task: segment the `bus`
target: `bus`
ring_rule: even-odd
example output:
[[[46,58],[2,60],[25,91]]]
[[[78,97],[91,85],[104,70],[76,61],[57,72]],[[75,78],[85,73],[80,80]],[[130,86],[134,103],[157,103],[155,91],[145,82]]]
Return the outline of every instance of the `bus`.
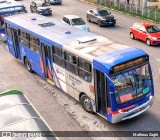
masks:
[[[1,137],[3,137],[2,139],[21,139],[31,139],[51,140],[58,140],[58,139],[54,133],[42,117],[30,102],[27,98],[21,91],[13,89],[14,90],[10,90],[0,93],[0,117],[1,121],[0,125]]]
[[[4,17],[16,14],[24,13],[27,12],[23,4],[20,3],[12,0],[5,0],[7,1],[3,0],[5,1],[0,1],[0,40],[5,41],[6,41],[5,31],[4,27],[3,23],[4,25]]]
[[[21,61],[26,67],[29,72],[35,72],[44,78],[50,83],[54,85],[80,102],[85,111],[91,113],[95,112],[112,123],[116,123],[122,121],[135,117],[149,109],[153,103],[154,93],[153,79],[149,59],[149,55],[142,50],[135,48],[129,47],[125,45],[116,43],[102,36],[92,33],[83,31],[65,24],[55,19],[34,14],[22,14],[5,18],[5,26],[7,33],[7,42],[9,51],[13,56]]]

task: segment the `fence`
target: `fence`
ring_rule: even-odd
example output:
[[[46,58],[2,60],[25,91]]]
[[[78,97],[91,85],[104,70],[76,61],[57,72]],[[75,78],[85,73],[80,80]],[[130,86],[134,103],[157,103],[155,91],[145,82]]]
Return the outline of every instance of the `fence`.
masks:
[[[156,21],[156,22],[160,22],[160,10],[155,10],[157,9],[156,6],[149,6],[145,9],[143,9],[142,5],[137,3],[136,4],[132,4],[133,2],[133,0],[132,1],[130,0],[84,0],[86,1],[94,3],[98,5],[100,5],[111,8],[124,12],[129,13],[136,16],[140,16],[140,17]]]

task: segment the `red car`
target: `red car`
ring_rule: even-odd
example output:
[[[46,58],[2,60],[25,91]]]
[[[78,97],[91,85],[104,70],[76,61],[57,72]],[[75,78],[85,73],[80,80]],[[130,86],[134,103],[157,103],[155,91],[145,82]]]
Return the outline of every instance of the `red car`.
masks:
[[[156,45],[160,44],[160,30],[155,24],[146,22],[138,22],[136,23],[133,24],[133,27],[130,28],[130,37],[131,39],[135,39],[136,38],[146,42],[146,43],[148,46],[152,45]]]

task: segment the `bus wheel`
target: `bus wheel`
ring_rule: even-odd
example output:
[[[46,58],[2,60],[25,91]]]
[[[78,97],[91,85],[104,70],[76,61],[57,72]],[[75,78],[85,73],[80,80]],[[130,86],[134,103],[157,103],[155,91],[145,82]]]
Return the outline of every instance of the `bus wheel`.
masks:
[[[26,58],[25,60],[25,64],[28,71],[32,73],[33,72],[32,67],[29,60]]]
[[[90,113],[93,113],[93,109],[91,101],[88,96],[84,94],[83,96],[82,94],[80,101],[82,106],[84,110]]]

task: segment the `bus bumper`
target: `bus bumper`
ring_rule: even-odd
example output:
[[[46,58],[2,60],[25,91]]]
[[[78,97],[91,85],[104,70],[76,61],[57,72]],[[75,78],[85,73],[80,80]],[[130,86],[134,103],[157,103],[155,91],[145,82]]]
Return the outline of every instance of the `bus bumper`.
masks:
[[[113,114],[112,117],[112,123],[117,123],[121,121],[127,120],[137,116],[141,114],[147,110],[151,107],[153,103],[153,98],[154,100],[153,96],[150,96],[149,100],[143,104],[139,106],[129,110],[130,111],[121,112],[117,114]]]

